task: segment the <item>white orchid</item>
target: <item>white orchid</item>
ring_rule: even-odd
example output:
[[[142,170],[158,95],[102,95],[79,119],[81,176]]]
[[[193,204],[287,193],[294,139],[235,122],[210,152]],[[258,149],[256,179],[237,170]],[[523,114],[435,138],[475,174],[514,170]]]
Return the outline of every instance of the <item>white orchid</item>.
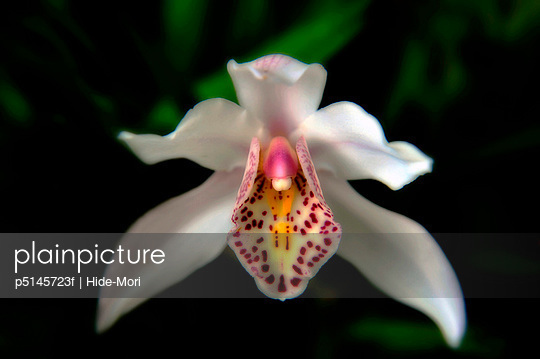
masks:
[[[232,59],[227,65],[234,84],[240,106],[224,99],[212,99],[201,102],[187,113],[174,132],[164,137],[150,134],[137,135],[123,131],[119,136],[143,162],[150,164],[179,157],[188,158],[216,172],[198,188],[168,201],[147,213],[128,230],[132,233],[224,233],[220,242],[193,235],[182,241],[171,239],[159,243],[168,256],[162,265],[108,266],[107,276],[127,275],[139,277],[144,288],[103,288],[99,305],[98,330],[106,330],[121,316],[145,300],[141,295],[152,296],[180,281],[218,256],[228,243],[264,295],[282,300],[300,295],[321,266],[335,253],[350,262],[383,292],[429,316],[439,326],[449,346],[458,347],[464,333],[466,320],[462,293],[454,271],[437,243],[423,227],[410,219],[377,206],[359,195],[346,181],[358,179],[376,179],[396,190],[431,170],[432,160],[411,144],[404,142],[387,142],[379,122],[357,105],[349,102],[340,102],[318,110],[326,80],[326,70],[319,64],[308,65],[284,55],[269,55],[248,63],[238,64]],[[396,234],[415,233],[411,238],[395,239]]]

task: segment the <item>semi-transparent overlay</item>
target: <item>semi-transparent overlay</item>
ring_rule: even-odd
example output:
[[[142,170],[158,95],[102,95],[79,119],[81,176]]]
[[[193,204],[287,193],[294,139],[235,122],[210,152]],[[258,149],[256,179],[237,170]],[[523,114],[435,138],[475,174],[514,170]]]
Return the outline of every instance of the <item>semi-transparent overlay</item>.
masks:
[[[260,298],[265,297],[258,289],[251,275],[247,272],[226,243],[227,234],[129,234],[107,233],[0,233],[0,298],[98,298],[104,287],[109,287],[108,292],[118,297],[211,298]],[[432,234],[450,262],[459,280],[465,298],[540,298],[540,234],[441,233]],[[374,286],[352,265],[340,256],[338,251],[310,281],[301,298],[385,298],[386,296]],[[191,260],[193,255],[189,246],[181,243],[199,243],[224,249],[218,257],[195,271],[181,281],[157,294],[147,292],[148,281],[158,281],[177,267],[175,261]],[[381,243],[389,248],[399,245],[403,248],[410,247],[403,241],[417,241],[420,245],[425,239],[425,234],[363,234],[347,233],[343,235],[348,240],[362,241],[366,249],[372,246],[380,247]],[[108,275],[107,265],[122,266],[121,275]],[[307,242],[309,235],[305,238],[293,239]],[[149,271],[155,274],[151,278],[145,275]],[[411,296],[405,290],[402,297]],[[425,260],[430,261],[429,255]]]

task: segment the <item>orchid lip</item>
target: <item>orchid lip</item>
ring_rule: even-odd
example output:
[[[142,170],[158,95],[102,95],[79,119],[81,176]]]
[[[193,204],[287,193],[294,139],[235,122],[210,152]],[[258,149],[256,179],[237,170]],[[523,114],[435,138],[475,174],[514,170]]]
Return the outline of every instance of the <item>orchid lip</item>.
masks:
[[[303,293],[309,281],[317,272],[336,252],[341,236],[341,226],[335,221],[331,210],[324,200],[305,140],[302,136],[298,141],[294,151],[285,137],[276,137],[271,142],[264,159],[266,165],[260,166],[261,154],[258,138],[253,138],[243,179],[232,218],[234,226],[228,237],[229,246],[234,252],[249,274],[253,276],[259,289],[269,297],[282,300],[296,297]],[[274,176],[288,176],[278,178]]]

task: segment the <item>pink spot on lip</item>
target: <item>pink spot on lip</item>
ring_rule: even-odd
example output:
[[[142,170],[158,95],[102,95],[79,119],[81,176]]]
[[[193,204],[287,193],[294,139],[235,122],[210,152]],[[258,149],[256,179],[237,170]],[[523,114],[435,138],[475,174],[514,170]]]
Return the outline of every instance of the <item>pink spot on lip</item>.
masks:
[[[284,283],[284,276],[282,275],[281,274],[280,279],[278,286],[278,291],[281,292],[286,292],[287,288],[286,290],[286,285]]]
[[[297,287],[298,285],[301,281],[301,279],[300,278],[296,278],[296,277],[290,280],[290,281],[293,286]]]

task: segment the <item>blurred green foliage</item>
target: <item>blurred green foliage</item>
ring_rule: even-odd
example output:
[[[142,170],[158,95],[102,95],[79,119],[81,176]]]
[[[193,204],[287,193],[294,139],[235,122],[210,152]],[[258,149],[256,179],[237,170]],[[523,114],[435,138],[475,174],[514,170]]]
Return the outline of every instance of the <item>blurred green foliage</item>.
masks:
[[[447,347],[440,332],[433,323],[391,319],[382,317],[366,317],[356,322],[349,327],[349,334],[351,338],[367,345],[373,345],[388,353],[399,354],[403,356],[419,354],[424,355],[431,353],[434,358],[440,356],[440,350]],[[483,332],[473,327],[469,327],[461,346],[455,350],[456,356],[471,357],[481,357],[492,358],[499,357],[503,349],[502,343],[494,338],[490,338]]]
[[[235,100],[235,92],[225,67],[226,60],[233,58],[239,62],[249,61],[270,53],[284,53],[308,63],[315,62],[326,63],[361,33],[366,15],[373,6],[371,0],[321,0],[305,1],[285,9],[267,0],[240,0],[225,4],[208,0],[163,0],[158,11],[147,14],[154,17],[147,26],[152,36],[144,35],[135,27],[142,19],[135,19],[125,24],[126,32],[124,41],[134,43],[134,54],[145,61],[154,78],[157,90],[139,114],[139,121],[134,127],[139,131],[165,133],[174,129],[185,112],[197,102],[208,98],[219,97]],[[435,3],[423,2],[411,5],[415,18],[410,28],[404,29],[399,65],[386,104],[383,123],[388,127],[394,126],[402,116],[405,109],[412,104],[429,113],[431,121],[436,121],[447,108],[466,92],[471,74],[462,57],[463,46],[471,31],[480,28],[486,40],[498,43],[514,43],[535,33],[540,17],[540,4],[535,0],[491,1],[448,0]],[[73,81],[95,104],[98,110],[109,112],[118,106],[119,97],[93,86],[92,82],[82,76],[79,69],[80,55],[72,53],[73,42],[95,55],[99,54],[99,38],[88,32],[73,13],[74,3],[64,0],[43,0],[44,16],[30,16],[23,19],[23,25],[55,52],[69,78],[59,76],[59,81]],[[18,85],[4,80],[0,93],[0,103],[7,117],[20,123],[31,120],[31,109]],[[34,62],[41,57],[34,49],[19,47],[20,56]],[[221,54],[227,54],[219,64],[207,58],[213,47]],[[499,145],[506,149],[513,146],[520,147],[522,142],[511,137]],[[39,67],[53,69],[54,62],[41,59]],[[115,129],[129,127],[134,124],[116,123],[110,123]],[[222,12],[226,20],[216,25],[216,19]],[[211,63],[205,72],[197,67]],[[539,142],[525,140],[533,147]],[[181,109],[174,117],[170,111]],[[192,97],[189,101],[186,95],[186,88]],[[96,101],[95,93],[100,93],[100,99]],[[219,38],[216,26],[221,26]],[[497,144],[489,144],[496,150]]]
[[[16,121],[21,124],[27,124],[31,119],[32,114],[30,106],[19,90],[18,90],[5,80],[3,82],[0,78],[0,104],[6,113],[8,117]]]
[[[424,351],[445,346],[444,340],[436,327],[430,323],[424,323],[410,322],[380,318],[364,318],[350,326],[350,333],[355,339],[376,344],[391,351]]]
[[[463,44],[470,32],[477,27],[481,28],[487,40],[498,42],[507,42],[518,41],[538,26],[540,19],[540,2],[532,0],[512,1],[504,1],[480,0],[476,1],[460,0],[448,0],[431,4],[434,8],[424,24],[420,24],[409,36],[408,43],[404,50],[401,68],[388,104],[387,115],[390,124],[397,121],[405,104],[412,102],[429,111],[432,115],[431,119],[436,120],[445,108],[459,95],[463,93],[468,77],[467,68],[463,63],[461,53]]]
[[[154,127],[163,128],[169,128],[173,124],[178,124],[180,111],[173,100],[169,98],[163,98],[155,105],[151,111],[148,116],[149,121],[153,124]]]
[[[201,34],[203,29],[205,16],[208,6],[208,1],[204,0],[186,0],[182,1],[168,0],[163,0],[163,20],[165,47],[166,54],[169,58],[172,65],[178,72],[184,72],[189,71],[189,67],[197,57],[197,53],[200,49]]]

